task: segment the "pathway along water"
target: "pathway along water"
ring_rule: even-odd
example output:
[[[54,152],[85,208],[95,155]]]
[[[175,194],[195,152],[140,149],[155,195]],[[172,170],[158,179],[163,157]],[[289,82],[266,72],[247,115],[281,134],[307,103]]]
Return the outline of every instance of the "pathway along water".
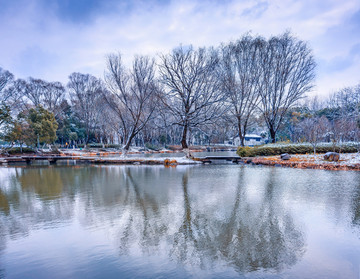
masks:
[[[289,169],[254,166],[222,165],[179,166],[175,168],[165,168],[161,166],[117,166],[60,166],[4,167],[0,169],[0,278],[179,278],[203,277],[290,278],[358,278],[360,258],[360,172]]]

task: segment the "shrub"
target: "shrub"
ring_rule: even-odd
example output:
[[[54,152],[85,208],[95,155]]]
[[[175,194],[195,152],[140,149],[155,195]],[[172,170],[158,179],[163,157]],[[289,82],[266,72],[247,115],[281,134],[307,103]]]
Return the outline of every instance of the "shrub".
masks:
[[[157,146],[150,143],[145,143],[145,147],[151,150],[158,151],[160,148]]]
[[[248,147],[238,147],[237,154],[241,157],[268,156],[279,155],[284,153],[295,154],[300,154],[313,153],[313,148],[311,144],[307,143],[303,143],[299,144],[269,144],[260,146],[252,147],[254,148]],[[317,146],[316,151],[319,153],[324,153],[332,151],[346,153],[354,153],[358,151],[357,146],[358,148],[358,143],[354,143],[350,142],[351,143],[344,143],[338,144],[334,147],[333,143],[322,143]]]
[[[20,147],[14,147],[8,150],[6,150],[7,153],[11,155],[16,154],[20,154],[21,152],[21,151]],[[34,152],[36,151],[31,148],[27,147],[23,147],[22,149],[22,153],[36,153]]]
[[[237,154],[241,157],[249,157],[249,153],[251,149],[251,147],[245,146],[246,147],[239,146],[237,150]]]

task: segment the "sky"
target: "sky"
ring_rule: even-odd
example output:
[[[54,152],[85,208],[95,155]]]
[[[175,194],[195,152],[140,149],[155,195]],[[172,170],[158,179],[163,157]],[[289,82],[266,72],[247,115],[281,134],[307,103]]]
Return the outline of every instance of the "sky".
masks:
[[[324,98],[333,92],[347,86],[353,86],[360,83],[360,0],[354,0],[214,0],[173,1],[169,0],[128,1],[101,0],[0,0],[0,67],[13,73],[16,78],[26,78],[30,76],[51,81],[60,81],[66,84],[70,74],[74,72],[88,73],[102,78],[106,67],[106,54],[121,52],[124,62],[130,65],[134,55],[145,55],[156,56],[161,53],[167,53],[179,45],[191,45],[195,47],[214,46],[238,39],[247,32],[267,38],[272,35],[278,35],[288,30],[299,39],[308,42],[317,63],[315,87],[311,95],[317,95]]]

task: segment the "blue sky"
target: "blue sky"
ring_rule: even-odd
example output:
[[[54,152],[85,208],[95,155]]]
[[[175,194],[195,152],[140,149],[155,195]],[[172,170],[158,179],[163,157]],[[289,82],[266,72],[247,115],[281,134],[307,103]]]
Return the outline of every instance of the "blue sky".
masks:
[[[168,52],[179,44],[199,46],[216,46],[221,43],[236,39],[246,32],[251,31],[253,35],[271,36],[289,30],[300,39],[307,41],[313,50],[318,65],[317,70],[316,87],[312,94],[324,96],[342,87],[360,83],[360,0],[262,0],[258,1],[248,0],[239,1],[223,0],[176,1],[166,0],[134,1],[94,0],[0,0],[0,67],[9,70],[19,78],[35,77],[53,81],[67,82],[67,77],[73,72],[89,73],[99,77],[103,76],[105,65],[105,56],[112,52],[122,52],[125,63],[130,63],[135,54],[152,55]]]

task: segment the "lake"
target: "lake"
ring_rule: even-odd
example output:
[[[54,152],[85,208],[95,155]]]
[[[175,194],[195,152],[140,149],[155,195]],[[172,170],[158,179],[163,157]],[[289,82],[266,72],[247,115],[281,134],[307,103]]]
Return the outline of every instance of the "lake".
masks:
[[[312,170],[225,164],[219,165],[179,166],[172,168],[161,166],[56,166],[0,167],[0,278],[360,278],[360,172]]]

